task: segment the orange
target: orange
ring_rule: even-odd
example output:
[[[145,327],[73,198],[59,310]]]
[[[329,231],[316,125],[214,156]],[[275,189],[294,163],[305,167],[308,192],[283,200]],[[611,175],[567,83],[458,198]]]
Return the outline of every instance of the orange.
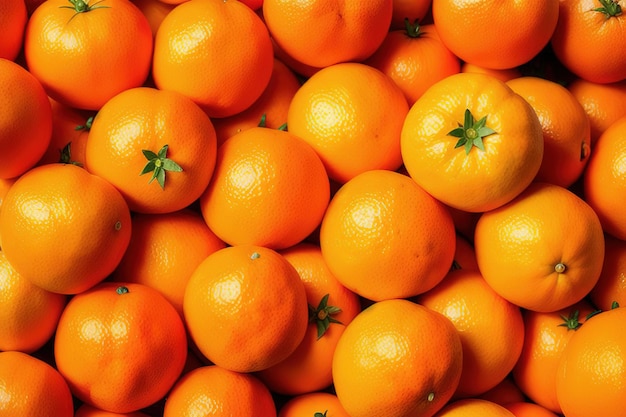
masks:
[[[517,67],[505,69],[495,69],[482,67],[478,65],[466,62],[463,62],[461,65],[460,72],[478,73],[482,73],[490,75],[501,80],[505,82],[521,76],[522,76],[521,71]]]
[[[55,368],[43,361],[23,352],[11,351],[0,352],[0,417],[36,416],[74,417],[72,396],[66,382]]]
[[[515,417],[515,415],[501,405],[487,400],[475,398],[468,398],[455,401],[448,404],[433,417]]]
[[[344,286],[363,297],[376,301],[394,298],[405,298],[417,295],[432,288],[441,281],[451,267],[455,251],[455,231],[451,216],[445,207],[414,182],[411,178],[396,172],[381,170],[373,170],[362,173],[343,185],[330,202],[320,228],[320,244],[323,255],[331,271]]]
[[[212,365],[198,368],[183,376],[172,389],[166,400],[163,417],[193,417],[201,415],[206,417],[227,415],[232,416],[251,416],[276,417],[276,411],[271,393],[257,378],[250,374],[236,372]]]
[[[589,159],[591,149],[590,128],[590,123],[584,108],[572,93],[563,86],[553,81],[536,77],[525,76],[516,78],[507,82],[508,86],[527,100],[535,111],[542,126],[544,142],[544,153],[542,163],[535,180],[555,184],[567,188],[579,179]]]
[[[164,18],[177,4],[168,3],[161,0],[131,0],[141,11],[146,17],[150,25],[152,35],[155,36]]]
[[[405,167],[412,178],[428,192],[448,206],[468,212],[482,212],[494,209],[510,201],[530,184],[539,170],[543,155],[543,136],[540,122],[531,105],[502,81],[492,76],[478,73],[458,73],[450,76],[432,85],[411,108],[404,122],[401,134],[401,151]]]
[[[9,190],[4,199],[0,213],[0,234],[2,238],[2,248],[8,261],[19,274],[36,285],[49,291],[66,294],[76,294],[86,290],[106,278],[119,263],[129,243],[131,231],[131,222],[129,209],[121,194],[109,183],[73,164],[50,164],[31,169],[20,177]]]
[[[389,76],[402,90],[410,107],[432,84],[460,71],[460,60],[441,41],[436,28],[434,24],[420,25],[413,21],[406,20],[404,29],[391,30],[377,51],[364,62],[373,66]]]
[[[626,17],[622,12],[622,6],[619,0],[574,0],[559,2],[558,21],[550,42],[551,48],[559,62],[578,77],[592,82],[605,83],[617,82],[626,79],[626,57],[619,51],[626,46],[626,40],[622,35],[622,30]]]
[[[215,131],[209,118],[192,100],[178,93],[147,87],[140,87],[124,91],[111,99],[100,109],[92,124],[85,152],[85,166],[90,172],[103,178],[115,186],[124,196],[132,212],[159,213],[176,211],[186,207],[199,198],[211,179],[215,165],[216,151]]]
[[[584,300],[558,311],[545,313],[527,310],[523,312],[525,329],[524,344],[520,357],[513,370],[512,375],[519,389],[532,401],[555,413],[561,413],[561,409],[557,399],[556,386],[558,363],[563,351],[571,339],[580,328],[585,325],[585,319],[594,309],[588,301]]]
[[[69,106],[84,109],[97,110],[112,97],[126,89],[142,85],[149,75],[153,46],[152,34],[147,17],[129,0],[78,1],[53,0],[42,3],[32,14],[27,25],[24,44],[25,59],[31,73],[40,80],[49,95],[53,98]]]
[[[293,353],[303,339],[307,328],[308,312],[305,288],[296,269],[280,254],[266,247],[250,245],[238,245],[225,248],[212,253],[195,269],[186,286],[183,308],[189,334],[202,354],[211,362],[227,369],[240,372],[260,371],[276,364]]]
[[[463,348],[463,369],[455,397],[473,397],[484,393],[493,388],[507,376],[513,368],[520,355],[524,341],[524,325],[520,309],[496,293],[487,283],[478,271],[460,269],[451,271],[437,286],[416,298],[416,302],[444,315],[454,324],[460,335]]]
[[[28,18],[26,4],[24,0],[0,0],[0,37],[3,41],[0,44],[0,58],[14,61],[22,49],[25,30]]]
[[[521,65],[531,60],[548,44],[555,29],[559,15],[559,0],[534,0],[521,2],[509,0],[504,2],[493,0],[484,1],[450,0],[432,0],[432,14],[434,23],[438,28],[443,42],[456,55],[465,62],[491,69],[510,69]]]
[[[428,16],[431,6],[432,0],[394,0],[393,5],[392,18],[390,26],[390,30],[401,29],[405,27],[405,19],[407,19],[411,22],[421,22]]]
[[[345,328],[361,310],[359,297],[354,293],[343,286],[330,271],[321,253],[319,246],[308,243],[300,243],[280,252],[297,270],[304,284],[309,308],[309,323],[303,340],[292,354],[277,364],[267,369],[260,371],[257,375],[268,387],[272,392],[290,395],[302,394],[322,390],[332,385],[332,360],[336,345]]]
[[[564,415],[568,417],[606,416],[623,416],[625,412],[623,400],[626,396],[626,334],[619,330],[626,319],[626,308],[616,308],[598,314],[587,320],[584,324],[570,339],[562,354],[558,367],[556,383],[557,398]]]
[[[212,180],[200,198],[200,206],[204,219],[217,236],[230,245],[251,244],[277,249],[287,248],[303,240],[314,231],[321,221],[330,198],[330,185],[323,163],[312,147],[291,132],[254,126],[231,137],[218,148],[216,168]]]
[[[511,403],[505,405],[505,408],[513,413],[517,417],[558,417],[556,414],[541,406],[530,402],[521,401],[517,402]]]
[[[52,133],[52,113],[51,106],[45,91],[37,79],[24,68],[10,60],[0,58],[0,113],[4,115],[0,120],[0,152],[6,156],[0,166],[0,179],[6,179],[18,177],[36,164],[46,150],[50,142]]]
[[[614,302],[626,307],[626,241],[612,237],[611,235],[605,234],[605,254],[603,267],[598,281],[589,294],[589,298],[595,307],[602,310],[609,310]]]
[[[262,10],[265,22],[274,40],[281,49],[298,61],[311,66],[320,68],[347,61],[362,61],[371,55],[381,44],[389,29],[392,16],[393,0],[373,0],[366,3],[357,3],[344,0],[333,2],[322,0],[264,0]],[[309,27],[313,30],[302,30]]]
[[[54,345],[54,357],[59,371],[67,381],[72,392],[78,399],[97,408],[118,413],[129,413],[148,406],[165,396],[182,372],[187,353],[187,339],[183,322],[173,306],[156,290],[141,284],[104,282],[71,298],[62,314],[57,329]]]
[[[233,135],[249,128],[259,126],[277,129],[286,125],[289,106],[291,100],[300,86],[300,82],[295,74],[288,66],[278,59],[274,59],[272,75],[266,88],[258,99],[248,109],[229,117],[212,119],[216,132],[218,146]]]
[[[350,417],[343,408],[337,396],[328,392],[311,392],[290,398],[279,410],[278,417],[326,416],[331,417]]]
[[[592,148],[599,137],[610,125],[621,117],[626,115],[626,81],[604,84],[597,83],[588,81],[581,78],[577,78],[567,85],[568,90],[574,95],[584,108],[589,118],[591,131],[590,140]]]
[[[604,253],[604,241],[602,228],[597,215],[585,201],[565,188],[556,185],[536,182],[511,202],[499,208],[483,214],[477,223],[474,243],[478,266],[484,278],[494,290],[508,300],[526,309],[544,312],[560,310],[577,302],[586,296],[598,280],[602,268]]]
[[[477,398],[494,402],[498,404],[503,405],[514,402],[526,401],[526,398],[509,373],[509,375],[494,387],[482,394],[476,397]]]
[[[343,63],[324,68],[310,77],[294,95],[288,111],[288,127],[289,131],[307,141],[321,157],[330,178],[338,182],[343,183],[360,173],[374,169],[397,170],[402,164],[400,150],[400,133],[404,119],[408,111],[408,105],[401,90],[389,76],[368,65],[357,63]]]
[[[13,185],[16,180],[16,178],[11,178],[13,179],[0,179],[0,209],[1,211],[2,203],[8,191],[12,185]],[[1,235],[0,233],[0,250],[1,248]]]
[[[226,246],[207,226],[200,214],[190,209],[183,209],[175,212],[159,214],[134,214],[131,221],[131,236],[129,245],[122,259],[110,276],[112,280],[119,282],[133,282],[147,285],[160,291],[182,316],[183,312],[183,301],[186,284],[196,267],[210,254]]]
[[[414,415],[431,416],[450,400],[458,384],[462,367],[462,346],[459,334],[450,320],[438,312],[404,299],[392,299],[375,303],[364,310],[347,326],[337,345],[333,360],[334,389],[346,412],[352,417],[383,415],[390,417]]]
[[[155,84],[160,89],[179,92],[194,100],[210,117],[227,117],[243,111],[254,103],[261,95],[271,78],[273,62],[273,48],[267,29],[258,15],[246,5],[238,1],[210,0],[191,0],[181,3],[163,19],[156,35],[152,71]]]
[[[587,167],[583,175],[583,190],[585,201],[592,207],[599,217],[605,232],[622,240],[626,240],[626,220],[619,212],[623,206],[623,198],[626,187],[626,160],[624,156],[626,152],[626,136],[623,132],[626,125],[626,114],[610,125],[598,139],[595,144]]]
[[[6,259],[4,253],[0,250],[0,302],[3,307],[0,311],[0,351],[14,350],[31,353],[39,349],[53,336],[59,318],[66,302],[66,296],[44,290],[36,286],[16,272]]]
[[[99,409],[88,404],[83,404],[77,408],[74,417],[148,417],[148,415],[144,413],[140,412],[121,413],[115,413]]]

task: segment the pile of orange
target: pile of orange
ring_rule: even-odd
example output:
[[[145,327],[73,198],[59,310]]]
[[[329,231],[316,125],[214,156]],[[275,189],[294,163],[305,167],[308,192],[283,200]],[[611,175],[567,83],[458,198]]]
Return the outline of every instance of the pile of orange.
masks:
[[[456,417],[626,417],[626,216],[626,49],[624,0],[513,1],[411,0],[331,1],[257,0],[0,0],[0,417],[52,416],[57,417]]]

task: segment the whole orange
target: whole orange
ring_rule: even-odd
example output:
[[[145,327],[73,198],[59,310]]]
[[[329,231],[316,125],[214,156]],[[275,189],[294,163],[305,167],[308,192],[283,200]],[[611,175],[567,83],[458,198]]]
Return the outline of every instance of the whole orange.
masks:
[[[20,177],[8,191],[2,203],[0,214],[0,234],[2,238],[2,249],[8,261],[20,275],[36,285],[49,291],[66,294],[76,294],[86,290],[106,278],[115,268],[120,261],[129,243],[131,232],[130,211],[121,194],[107,181],[73,164],[47,164],[32,169]]]
[[[53,0],[43,2],[31,15],[25,32],[24,52],[27,65],[32,74],[40,80],[49,95],[53,98],[69,106],[84,109],[97,110],[113,96],[127,89],[140,86],[145,82],[149,74],[153,48],[152,32],[147,17],[129,0],[78,1]],[[67,71],[80,76],[72,76]]]
[[[18,56],[22,49],[24,37],[24,33],[28,19],[26,3],[22,0],[0,0],[0,37],[3,41],[0,44],[0,58],[14,61]]]
[[[279,410],[278,417],[322,416],[325,415],[329,417],[350,417],[344,409],[336,395],[328,392],[319,391],[299,395],[291,397],[287,400]]]
[[[183,322],[174,307],[156,290],[141,284],[104,282],[71,298],[62,314],[58,325],[54,343],[54,357],[59,371],[67,381],[72,392],[81,401],[106,411],[121,413],[137,411],[154,403],[166,395],[181,374],[187,355],[187,337]]]
[[[247,6],[239,1],[227,0],[190,0],[180,4],[167,14],[162,21],[156,34],[152,70],[153,79],[159,89],[176,91],[194,100],[210,117],[227,117],[245,110],[259,98],[270,80],[273,63],[273,49],[268,31],[259,16]]]
[[[392,299],[374,303],[362,311],[346,328],[336,347],[333,363],[334,388],[342,406],[351,417],[382,415],[390,417],[411,416],[431,417],[450,400],[458,384],[462,368],[462,346],[459,334],[450,320],[438,312],[404,299]]]

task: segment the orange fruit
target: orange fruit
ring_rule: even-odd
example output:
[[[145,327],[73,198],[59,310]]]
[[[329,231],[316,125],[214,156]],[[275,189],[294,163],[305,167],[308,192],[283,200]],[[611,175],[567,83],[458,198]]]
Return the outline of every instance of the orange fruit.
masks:
[[[437,285],[429,291],[417,297],[415,301],[446,316],[454,324],[460,335],[463,348],[463,369],[459,383],[454,397],[473,397],[484,393],[493,388],[505,378],[513,368],[520,355],[524,341],[524,325],[520,309],[499,295],[490,287],[477,270],[462,270],[453,270]]]
[[[626,305],[626,241],[612,237],[611,235],[605,234],[605,251],[604,262],[600,276],[596,284],[589,293],[589,298],[595,307],[602,310],[607,310],[611,308],[614,301],[621,305]]]
[[[475,398],[466,398],[449,403],[433,417],[515,417],[515,415],[503,406],[487,400]]]
[[[484,278],[494,290],[506,299],[526,309],[543,312],[549,312],[559,310],[578,302],[586,296],[598,280],[602,267],[604,255],[604,239],[601,224],[595,212],[584,200],[565,188],[552,184],[535,182],[511,202],[497,209],[484,213],[478,221],[474,240],[476,256],[479,268]]]
[[[393,0],[375,0],[365,3],[357,3],[346,1],[329,2],[322,0],[296,1],[286,0],[264,0],[262,10],[265,22],[275,43],[290,56],[307,65],[320,68],[347,61],[362,61],[371,55],[381,44],[389,29],[392,16]],[[303,30],[303,28],[315,28],[315,30]]]
[[[148,415],[139,411],[135,412],[125,413],[115,413],[99,409],[88,404],[83,404],[77,408],[74,417],[148,417]]]
[[[567,188],[579,179],[589,159],[591,142],[590,135],[590,122],[583,107],[573,94],[563,86],[553,81],[536,77],[517,77],[507,82],[508,86],[527,100],[535,111],[542,126],[544,142],[544,153],[542,163],[535,180],[555,184]]]
[[[250,245],[238,245],[221,249],[211,254],[195,269],[186,286],[183,308],[189,334],[201,353],[211,362],[224,368],[240,372],[251,372],[269,368],[292,354],[303,339],[308,324],[308,312],[305,288],[296,270],[282,255],[266,247]]]
[[[610,125],[621,117],[626,115],[626,80],[619,82],[604,84],[592,82],[579,78],[577,78],[567,85],[567,89],[574,95],[584,108],[590,122],[590,141],[592,147],[600,136]]]
[[[0,351],[6,351],[13,350],[31,353],[39,349],[53,336],[59,318],[65,306],[66,296],[44,290],[36,286],[16,272],[6,259],[4,253],[0,250],[0,301],[3,307],[0,311]]]
[[[148,77],[153,49],[153,40],[149,22],[142,12],[129,0],[78,1],[53,0],[42,3],[31,15],[25,32],[24,52],[27,65],[30,71],[42,84],[51,97],[71,107],[93,110],[97,110],[113,96],[127,89],[142,85]]]
[[[391,78],[402,90],[410,107],[432,84],[460,71],[460,60],[441,42],[437,29],[434,24],[419,25],[417,22],[406,20],[405,28],[390,31],[377,51],[364,62],[380,70]]]
[[[594,210],[600,219],[604,231],[611,235],[626,241],[626,222],[620,214],[626,183],[625,179],[626,163],[624,156],[626,152],[626,137],[623,133],[626,122],[626,116],[623,116],[608,127],[595,143],[590,159],[583,175],[583,191],[585,200]]]
[[[58,325],[54,343],[54,357],[59,371],[67,381],[73,395],[82,401],[102,410],[119,413],[126,413],[137,411],[154,403],[166,395],[182,372],[187,353],[187,339],[183,322],[173,306],[156,290],[141,284],[104,282],[71,298],[62,314]]]
[[[181,3],[163,19],[156,35],[152,71],[155,84],[160,89],[179,92],[192,99],[211,117],[226,117],[239,113],[253,104],[261,95],[271,78],[273,62],[273,48],[267,29],[258,15],[246,5],[238,1],[210,0],[191,0]]]
[[[329,180],[322,162],[312,147],[291,132],[254,126],[231,137],[218,148],[216,168],[212,179],[200,199],[200,206],[204,219],[217,236],[229,245],[252,244],[277,249],[287,248],[303,240],[314,231],[321,221],[330,198]]]
[[[15,178],[32,168],[45,152],[50,142],[52,133],[52,113],[51,106],[45,91],[39,81],[23,67],[12,61],[0,57],[0,113],[4,114],[0,122],[0,152],[6,156],[0,166],[0,179]]]
[[[526,401],[526,397],[516,384],[510,374],[494,387],[482,394],[476,397],[477,398],[487,400],[502,405],[514,402]]]
[[[346,328],[336,347],[332,365],[335,391],[346,412],[352,417],[383,415],[391,417],[412,415],[431,416],[450,400],[458,384],[462,367],[462,346],[459,334],[450,320],[438,312],[404,299],[378,301],[362,311]]]
[[[605,83],[617,82],[626,79],[626,59],[619,51],[626,46],[626,39],[620,34],[626,18],[622,12],[622,7],[619,0],[573,0],[573,1],[559,1],[558,22],[551,38],[551,48],[559,62],[578,77],[592,82]]]
[[[392,18],[390,26],[390,30],[401,29],[405,27],[405,19],[407,19],[411,22],[420,22],[429,15],[432,0],[394,0],[393,5]]]
[[[350,417],[344,409],[336,395],[328,392],[312,392],[289,398],[285,404],[280,409],[278,413],[278,417],[324,416],[333,417]]]
[[[213,118],[212,121],[216,131],[218,146],[233,135],[249,128],[259,126],[277,129],[286,124],[289,105],[293,97],[300,86],[300,82],[295,74],[288,66],[278,59],[274,59],[272,75],[266,88],[258,99],[247,109],[230,117],[222,118]]]
[[[626,341],[626,336],[620,329],[626,319],[626,308],[615,308],[598,314],[587,320],[584,324],[571,338],[563,351],[558,367],[556,383],[557,398],[563,413],[566,417],[607,416],[619,416],[624,414],[623,400],[626,396]]]
[[[176,211],[186,207],[198,199],[210,181],[215,166],[216,148],[215,131],[209,118],[192,100],[178,93],[147,87],[140,87],[124,91],[111,99],[100,109],[92,124],[85,152],[85,166],[90,172],[103,178],[115,186],[123,194],[132,212],[159,213]]]
[[[66,382],[56,369],[47,363],[28,354],[16,351],[2,351],[0,355],[0,410],[0,417],[33,416],[42,416],[69,417],[74,416],[73,401],[70,391]]]
[[[256,374],[265,383],[272,392],[288,395],[302,394],[322,390],[332,385],[332,360],[336,345],[345,328],[361,310],[359,297],[354,293],[343,286],[330,271],[323,257],[319,246],[308,243],[300,243],[280,252],[290,264],[294,266],[304,284],[309,308],[309,323],[304,338],[293,353],[279,363]]]
[[[129,209],[122,196],[110,183],[73,164],[48,164],[31,169],[16,181],[5,196],[0,213],[0,234],[2,238],[2,249],[8,261],[20,275],[36,285],[49,291],[66,294],[76,294],[86,290],[106,278],[115,268],[121,259],[129,243],[131,231],[131,222]]]
[[[392,171],[372,170],[361,174],[344,184],[334,196],[329,205],[322,221],[320,231],[320,247],[329,269],[344,286],[363,297],[376,301],[394,298],[405,298],[417,295],[431,289],[446,275],[452,264],[455,251],[455,231],[451,216],[445,207],[421,188],[409,177]]]
[[[481,66],[467,62],[462,62],[460,72],[479,73],[487,74],[506,82],[515,78],[522,76],[521,71],[516,67],[505,69],[497,69],[481,67]]]
[[[226,246],[207,226],[200,214],[190,209],[184,209],[175,212],[158,214],[135,213],[131,220],[131,236],[129,245],[117,267],[109,277],[116,282],[133,282],[143,284],[156,289],[183,315],[183,301],[186,284],[196,267],[210,254]]]
[[[506,409],[510,411],[517,417],[558,417],[556,414],[541,406],[530,402],[521,401],[517,402],[511,403],[504,405]]]
[[[159,0],[131,0],[141,11],[146,17],[149,23],[153,37],[155,36],[164,18],[176,5]]]
[[[343,183],[358,174],[368,170],[377,169],[397,170],[402,164],[400,152],[400,133],[404,119],[408,111],[408,105],[401,90],[390,77],[371,66],[359,63],[343,63],[324,68],[309,78],[296,93],[291,102],[288,113],[288,127],[289,131],[307,141],[321,157],[330,178],[338,182]]]
[[[594,309],[588,301],[583,300],[559,311],[543,313],[527,310],[523,312],[525,329],[524,344],[520,357],[513,370],[512,374],[518,388],[532,401],[555,413],[561,413],[561,409],[557,399],[556,386],[558,363],[564,349],[575,334],[585,323],[585,319]]]
[[[543,155],[543,137],[541,125],[535,112],[528,102],[512,90],[507,84],[492,76],[478,73],[460,73],[448,77],[432,85],[411,108],[404,122],[401,135],[401,151],[405,167],[412,178],[428,192],[448,206],[468,212],[482,212],[494,209],[510,201],[530,184],[539,170]]]
[[[2,203],[3,201],[6,195],[6,194],[12,185],[13,185],[17,178],[7,179],[1,179],[0,177],[0,209],[1,211]],[[1,248],[1,232],[0,234],[0,250]]]
[[[228,415],[233,416],[251,416],[276,417],[276,410],[271,393],[257,378],[250,374],[235,372],[215,365],[199,367],[181,377],[169,394],[165,403],[163,417],[192,417],[200,415],[208,417]]]
[[[460,0],[432,0],[432,14],[434,23],[438,28],[443,42],[453,53],[466,62],[487,68],[506,69],[517,67],[531,60],[548,44],[555,29],[559,15],[559,0],[542,1],[538,0],[521,2],[509,1],[503,3],[495,0],[476,2]]]
[[[14,61],[18,56],[23,47],[24,34],[28,18],[26,3],[22,0],[0,0],[0,36],[3,40],[0,46],[0,58]]]

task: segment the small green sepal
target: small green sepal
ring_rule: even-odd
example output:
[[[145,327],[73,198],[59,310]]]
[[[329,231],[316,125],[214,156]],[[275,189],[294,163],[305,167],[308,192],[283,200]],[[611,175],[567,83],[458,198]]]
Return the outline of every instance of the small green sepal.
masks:
[[[177,163],[167,157],[168,146],[166,143],[156,154],[152,151],[148,150],[142,150],[142,152],[148,161],[139,175],[142,175],[152,172],[152,175],[148,183],[151,183],[155,178],[162,189],[165,188],[166,171],[177,172],[181,172],[184,170]]]
[[[344,325],[343,323],[332,317],[332,316],[341,312],[342,311],[339,307],[333,306],[329,306],[328,303],[329,294],[327,294],[322,297],[317,307],[309,306],[309,322],[315,322],[317,327],[317,339],[319,340],[326,332],[332,323]]]
[[[467,155],[474,146],[483,151],[485,150],[484,147],[483,138],[496,133],[494,130],[486,126],[486,122],[487,116],[482,117],[480,120],[476,121],[469,109],[466,109],[464,115],[464,123],[458,127],[450,131],[447,135],[459,138],[454,148],[464,147]]]

